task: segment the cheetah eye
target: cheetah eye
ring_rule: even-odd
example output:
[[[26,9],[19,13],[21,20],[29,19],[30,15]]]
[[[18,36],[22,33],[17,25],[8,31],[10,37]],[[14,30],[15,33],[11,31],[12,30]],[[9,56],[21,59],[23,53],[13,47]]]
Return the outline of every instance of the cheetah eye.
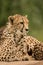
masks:
[[[22,24],[23,24],[23,22],[19,22]]]

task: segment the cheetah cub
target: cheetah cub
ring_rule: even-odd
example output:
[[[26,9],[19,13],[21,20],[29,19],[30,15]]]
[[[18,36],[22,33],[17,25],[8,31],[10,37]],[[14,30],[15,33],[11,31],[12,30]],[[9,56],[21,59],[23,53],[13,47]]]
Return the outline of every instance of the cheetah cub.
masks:
[[[23,60],[24,58],[24,61],[27,56],[28,59],[26,59],[27,61],[29,58],[28,57],[27,51],[27,47],[26,43],[24,44],[19,45],[19,43],[23,37],[27,35],[28,25],[28,19],[24,16],[22,16],[17,14],[13,16],[9,16],[8,19],[8,23],[6,25],[5,30],[4,28],[3,33],[1,37],[2,38],[5,40],[1,41],[2,46],[1,44],[0,49],[0,61],[9,61],[10,63],[10,61]]]
[[[38,60],[42,60],[43,59],[43,45],[42,45],[43,43],[41,44],[41,42],[37,40],[37,39],[31,36],[29,36],[27,34],[28,33],[28,30],[29,28],[28,28],[29,21],[26,16],[22,16],[22,15],[16,14],[16,15],[10,16],[8,17],[8,23],[6,24],[6,27],[3,32],[2,38],[4,38],[4,40],[1,42],[2,45],[0,46],[0,61],[18,61],[19,60],[19,61],[23,61],[26,60],[26,61],[29,60],[29,55],[30,55],[36,59]],[[41,45],[40,45],[41,44]]]

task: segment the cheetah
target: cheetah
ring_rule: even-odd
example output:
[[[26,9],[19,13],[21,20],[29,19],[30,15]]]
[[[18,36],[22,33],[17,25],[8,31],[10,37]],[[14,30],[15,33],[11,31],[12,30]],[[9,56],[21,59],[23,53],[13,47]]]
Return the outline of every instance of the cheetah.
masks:
[[[9,61],[21,60],[26,59],[24,58],[28,57],[27,50],[26,42],[25,44],[18,45],[18,44],[23,37],[27,35],[28,25],[28,19],[24,16],[22,16],[17,14],[13,16],[9,16],[8,19],[8,23],[6,25],[5,30],[4,28],[3,33],[1,37],[1,38],[5,39],[2,41],[1,39],[0,52],[0,61],[8,61],[11,62]],[[26,24],[27,22],[27,26]],[[28,60],[27,58],[26,60]],[[24,22],[25,22],[25,23],[24,24]]]
[[[24,38],[22,38],[20,42],[19,43],[19,44],[24,43],[25,44],[26,42],[27,46],[27,52],[30,57],[31,55],[33,59],[34,58],[36,60],[43,60],[43,43],[38,40],[35,38],[31,36],[24,36]]]
[[[31,36],[29,36],[27,34],[28,33],[28,24],[29,24],[29,22],[26,16],[18,15],[18,14],[11,16],[8,17],[8,22],[5,29],[4,28],[3,35],[1,36],[1,38],[4,38],[3,42],[1,42],[3,44],[0,46],[0,61],[9,61],[10,62],[10,61],[18,61],[19,60],[20,61],[20,60],[23,60],[24,61],[24,60],[29,60],[29,56],[30,54],[33,55],[33,56],[36,59],[37,58],[37,60],[40,60],[40,58],[39,57],[37,58],[37,56],[35,55],[35,52],[32,51],[35,51],[35,45],[40,44],[41,42],[37,40],[37,39]],[[43,49],[43,46],[41,46],[42,48],[40,51],[42,55],[41,56],[42,56],[41,59],[42,60],[42,57],[43,57],[43,50],[42,49]],[[40,47],[38,48],[38,52]],[[37,46],[36,46],[37,47]],[[39,53],[38,54],[39,54]],[[40,55],[39,56],[40,56]]]

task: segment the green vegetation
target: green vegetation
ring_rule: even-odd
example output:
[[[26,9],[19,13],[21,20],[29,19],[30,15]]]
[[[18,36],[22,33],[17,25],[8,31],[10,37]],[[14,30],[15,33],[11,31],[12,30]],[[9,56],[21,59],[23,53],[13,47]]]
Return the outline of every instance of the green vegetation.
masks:
[[[30,22],[29,26],[30,26],[29,36],[30,35],[31,35],[42,41],[43,41],[43,0],[0,0],[0,27],[6,24],[8,16],[10,15],[17,14],[28,15],[28,18]]]

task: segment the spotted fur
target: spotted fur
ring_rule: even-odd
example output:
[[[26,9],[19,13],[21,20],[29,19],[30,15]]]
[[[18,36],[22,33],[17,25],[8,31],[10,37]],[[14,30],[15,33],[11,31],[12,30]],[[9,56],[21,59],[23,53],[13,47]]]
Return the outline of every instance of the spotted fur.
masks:
[[[17,15],[11,16],[8,17],[8,22],[3,32],[3,35],[0,37],[4,39],[5,40],[1,41],[2,46],[1,44],[0,49],[0,61],[13,61],[24,60],[22,61],[26,60],[29,60],[29,55],[31,54],[32,55],[35,45],[42,43],[35,38],[31,36],[27,36],[27,31],[29,22],[28,21],[27,17],[16,14]],[[43,54],[43,53],[42,52],[42,54]],[[35,57],[34,56],[34,58],[35,58]]]

